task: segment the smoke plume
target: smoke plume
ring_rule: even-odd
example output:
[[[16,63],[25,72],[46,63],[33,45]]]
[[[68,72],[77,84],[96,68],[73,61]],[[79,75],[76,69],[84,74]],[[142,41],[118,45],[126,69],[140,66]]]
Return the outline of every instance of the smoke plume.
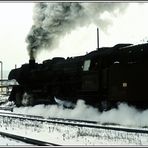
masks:
[[[38,52],[42,49],[46,49],[50,50],[55,48],[55,46],[57,47],[61,37],[68,33],[69,33],[77,27],[89,25],[91,23],[93,23],[100,27],[101,29],[105,30],[107,26],[111,23],[111,19],[110,18],[114,17],[124,11],[128,4],[124,3],[112,3],[114,2],[104,3],[100,2],[94,3],[88,3],[66,2],[59,2],[57,3],[37,3],[34,8],[34,15],[33,17],[34,23],[26,39],[27,44],[28,42],[28,46],[27,48],[29,52],[30,57],[34,57],[35,58]]]

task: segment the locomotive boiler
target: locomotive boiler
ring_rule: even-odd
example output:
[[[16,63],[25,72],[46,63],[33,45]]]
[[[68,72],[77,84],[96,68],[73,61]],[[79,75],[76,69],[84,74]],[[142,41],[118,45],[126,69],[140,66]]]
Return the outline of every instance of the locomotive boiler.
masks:
[[[84,55],[80,56],[64,58],[62,57],[55,57],[52,59],[44,60],[41,64],[36,63],[34,58],[31,58],[27,64],[23,64],[20,68],[12,69],[9,74],[8,79],[10,80],[15,79],[18,83],[18,85],[14,85],[9,98],[10,101],[14,101],[17,106],[23,106],[32,105],[40,103],[47,103],[52,104],[56,103],[54,97],[65,101],[69,101],[75,103],[79,99],[85,100],[85,103],[96,107],[100,109],[106,110],[111,108],[117,106],[118,103],[123,102],[143,108],[148,107],[148,92],[147,94],[148,86],[148,43],[134,45],[132,44],[118,44],[112,47],[105,47],[99,48]]]

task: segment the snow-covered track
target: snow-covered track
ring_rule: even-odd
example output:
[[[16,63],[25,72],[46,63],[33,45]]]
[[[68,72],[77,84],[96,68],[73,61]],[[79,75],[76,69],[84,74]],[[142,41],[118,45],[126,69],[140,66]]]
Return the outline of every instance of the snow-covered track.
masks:
[[[0,135],[4,136],[17,140],[30,144],[40,146],[59,146],[59,145],[52,143],[42,141],[30,138],[22,136],[20,136],[8,133],[4,132],[0,132]]]
[[[132,145],[136,143],[136,145],[140,144],[148,144],[148,128],[130,127],[126,127],[119,125],[104,125],[100,124],[95,121],[76,120],[70,119],[54,118],[50,118],[46,119],[40,116],[26,115],[22,114],[18,114],[11,112],[0,112],[0,132],[5,132],[20,136],[47,142],[48,143],[54,143],[58,145],[99,145],[106,142],[109,143],[114,144],[132,144]],[[118,141],[122,141],[120,142],[118,143]]]
[[[44,122],[49,123],[57,124],[61,124],[65,126],[71,126],[84,127],[100,129],[112,130],[119,131],[129,132],[136,133],[143,133],[148,134],[148,128],[143,128],[141,127],[142,128],[137,127],[139,128],[133,127],[127,127],[119,125],[114,125],[111,123],[106,125],[102,124],[97,123],[99,122],[93,121],[82,120],[72,119],[56,118],[50,118],[46,119],[41,116],[29,115],[23,114],[19,114],[11,112],[10,113],[8,112],[0,112],[0,116],[6,117],[9,118],[13,118],[23,120],[25,120],[23,121],[28,120],[33,122],[35,122],[33,121],[38,122],[43,124]]]

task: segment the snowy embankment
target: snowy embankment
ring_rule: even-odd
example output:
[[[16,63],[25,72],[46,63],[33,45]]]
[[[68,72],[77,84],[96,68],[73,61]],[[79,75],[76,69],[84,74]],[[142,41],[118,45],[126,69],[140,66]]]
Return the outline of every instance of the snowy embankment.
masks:
[[[25,136],[29,136],[31,138],[36,138],[40,140],[47,141],[63,145],[148,145],[148,135],[146,134],[133,133],[129,133],[121,131],[117,131],[101,129],[93,130],[93,129],[73,127],[69,126],[65,126],[54,124],[50,124],[50,125],[46,123],[42,124],[36,124],[33,122],[31,123],[26,121],[26,124],[24,121],[14,120],[4,122],[1,117],[1,130],[15,134],[20,134]],[[79,100],[76,105],[75,109],[66,109],[61,106],[53,105],[37,105],[33,107],[18,107],[20,108],[15,107],[13,111],[16,113],[35,115],[43,116],[44,118],[53,117],[65,118],[76,119],[96,121],[99,123],[114,123],[129,126],[139,127],[144,126],[148,126],[148,121],[146,117],[148,114],[148,110],[142,111],[137,110],[133,107],[131,107],[126,104],[120,104],[117,109],[113,109],[109,111],[103,112],[99,112],[96,108],[86,105],[84,101]]]
[[[3,146],[31,146],[31,145],[20,141],[16,140],[6,137],[0,136],[0,147]]]
[[[9,133],[14,134],[25,137],[39,140],[57,144],[62,145],[78,145],[89,145],[87,146],[94,145],[147,145],[148,143],[148,134],[146,133],[137,133],[132,132],[120,131],[109,129],[105,129],[87,126],[86,128],[86,124],[85,122],[85,126],[78,126],[78,124],[63,124],[64,120],[61,124],[61,122],[46,122],[48,121],[44,119],[42,120],[32,120],[31,117],[25,118],[27,117],[22,117],[16,118],[16,115],[12,114],[10,115],[2,114],[1,112],[0,121],[0,131]]]

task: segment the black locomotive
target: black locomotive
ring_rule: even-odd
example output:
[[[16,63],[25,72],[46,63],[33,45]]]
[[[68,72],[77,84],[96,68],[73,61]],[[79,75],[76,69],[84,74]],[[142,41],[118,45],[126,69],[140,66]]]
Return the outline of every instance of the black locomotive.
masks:
[[[125,102],[129,104],[144,108],[148,106],[148,43],[134,45],[132,44],[118,44],[112,47],[103,47],[81,56],[69,57],[66,59],[62,57],[55,57],[55,58],[43,61],[43,63],[39,64],[35,62],[34,58],[30,59],[28,64],[24,64],[19,68],[11,70],[8,77],[9,80],[15,79],[18,83],[18,85],[14,85],[10,95],[9,100],[14,101],[17,106],[26,105],[33,105],[39,103],[56,103],[54,97],[66,101],[75,102],[79,99],[85,100],[86,104],[92,105],[99,108],[108,109],[115,106],[120,102]]]

